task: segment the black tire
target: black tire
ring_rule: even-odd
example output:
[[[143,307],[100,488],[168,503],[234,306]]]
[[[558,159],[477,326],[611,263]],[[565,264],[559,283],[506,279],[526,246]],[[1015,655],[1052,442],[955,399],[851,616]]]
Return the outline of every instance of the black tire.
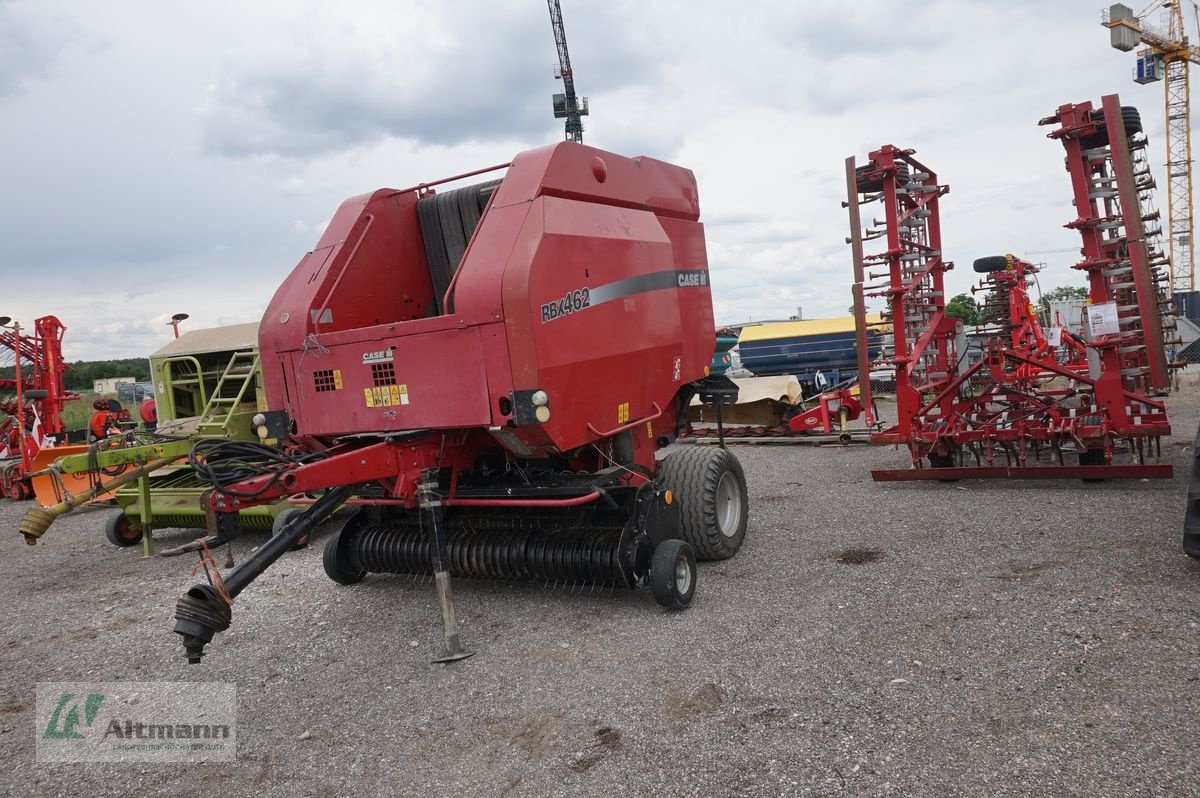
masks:
[[[665,487],[674,494],[674,501],[678,502],[680,517],[680,537],[690,544],[701,561],[721,560],[733,557],[743,544],[747,528],[749,504],[744,472],[736,457],[725,448],[695,446],[671,453],[659,464]]]
[[[285,528],[298,516],[304,512],[303,508],[289,507],[280,512],[273,520],[271,533],[272,537],[282,533]],[[292,551],[299,550],[305,548],[309,545],[311,538],[311,533],[307,533],[291,547]]]
[[[105,534],[110,543],[119,547],[129,547],[142,543],[143,535],[142,530],[134,528],[128,516],[122,511],[113,511],[108,517],[105,523]]]
[[[329,578],[342,585],[351,585],[360,582],[367,573],[347,551],[353,543],[357,514],[346,521],[340,530],[327,541],[323,553],[323,563],[324,569]]]
[[[931,451],[927,456],[931,468],[951,468],[955,467],[955,459],[953,454],[939,455]]]
[[[973,264],[974,271],[978,273],[991,273],[1005,269],[1008,265],[1008,260],[1006,256],[989,256],[976,259]]]
[[[657,603],[667,609],[684,609],[689,605],[695,592],[697,572],[695,551],[687,542],[677,539],[669,539],[664,541],[654,550],[651,563],[650,582],[653,595]]]
[[[1086,449],[1078,452],[1078,464],[1081,466],[1101,466],[1106,464],[1104,449]],[[1098,483],[1106,481],[1102,478],[1083,478],[1082,481],[1086,483]]]
[[[1195,559],[1200,560],[1200,534],[1193,533],[1185,529],[1182,542],[1184,553],[1189,557]]]
[[[1126,137],[1142,132],[1143,128],[1139,112],[1135,106],[1122,106],[1121,111]],[[1092,135],[1081,139],[1081,144],[1084,149],[1092,149],[1109,144],[1109,139],[1106,127],[1102,128]],[[1103,123],[1105,118],[1103,110],[1098,108],[1091,113],[1092,121]]]
[[[934,469],[941,469],[957,467],[954,454],[939,455],[931,451],[927,456],[930,467]],[[944,483],[955,483],[959,481],[956,477],[947,479],[939,479],[938,481]]]
[[[856,168],[856,187],[858,192],[864,194],[870,194],[879,192],[883,190],[883,179],[866,180],[863,176],[874,169],[873,164],[866,164]],[[897,176],[900,183],[908,183],[910,172],[908,165],[902,162],[897,164]]]

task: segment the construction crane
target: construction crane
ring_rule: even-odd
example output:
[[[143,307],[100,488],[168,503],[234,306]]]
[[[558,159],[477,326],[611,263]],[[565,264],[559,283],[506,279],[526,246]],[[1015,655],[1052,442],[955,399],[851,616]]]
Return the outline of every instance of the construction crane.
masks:
[[[563,92],[554,94],[552,98],[555,119],[565,118],[565,138],[582,144],[583,127],[581,117],[588,115],[588,101],[586,97],[579,98],[576,94],[559,0],[548,0],[548,6],[560,64],[555,68],[555,78],[563,81]]]
[[[1170,283],[1172,295],[1195,290],[1193,235],[1192,162],[1191,158],[1189,68],[1191,63],[1200,63],[1200,48],[1190,45],[1186,30],[1181,0],[1156,0],[1136,17],[1130,8],[1122,4],[1113,4],[1103,15],[1102,24],[1110,29],[1111,46],[1126,53],[1141,45],[1134,75],[1135,82],[1145,84],[1163,80],[1165,93],[1170,261]],[[1158,10],[1165,20],[1165,30],[1146,23],[1145,19]],[[1196,2],[1189,0],[1199,29],[1200,17]]]

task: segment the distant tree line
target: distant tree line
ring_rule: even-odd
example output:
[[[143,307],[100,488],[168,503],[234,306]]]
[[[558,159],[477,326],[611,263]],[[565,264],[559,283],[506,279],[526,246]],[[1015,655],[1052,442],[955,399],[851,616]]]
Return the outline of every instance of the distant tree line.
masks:
[[[146,382],[150,381],[149,363],[145,358],[132,358],[100,361],[77,361],[70,364],[70,368],[65,375],[65,388],[79,392],[91,391],[95,380],[116,377],[133,377],[135,381]],[[13,379],[15,375],[13,366],[0,368],[0,379]]]

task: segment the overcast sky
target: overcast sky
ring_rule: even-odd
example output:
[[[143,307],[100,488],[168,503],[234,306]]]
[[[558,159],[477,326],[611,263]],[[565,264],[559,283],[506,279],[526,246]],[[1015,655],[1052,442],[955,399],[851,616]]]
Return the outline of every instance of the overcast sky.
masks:
[[[4,179],[0,311],[30,324],[37,315],[57,314],[66,325],[69,359],[144,356],[167,341],[171,313],[190,312],[185,329],[258,320],[277,285],[312,245],[343,198],[384,186],[399,187],[509,160],[518,151],[562,139],[562,125],[550,113],[556,52],[543,0],[457,0],[453,2],[119,2],[0,1],[0,172]],[[1143,109],[1164,208],[1162,87],[1132,83],[1133,56],[1110,49],[1097,4],[1063,0],[948,0],[944,2],[730,2],[718,0],[561,0],[578,89],[591,100],[584,142],[625,155],[647,155],[684,165],[697,172],[718,322],[787,317],[802,305],[805,317],[843,315],[851,301],[842,161],[889,143],[911,148],[952,187],[942,206],[944,251],[959,267],[951,274],[951,292],[968,289],[976,256],[1078,247],[1079,237],[1061,226],[1073,217],[1062,148],[1035,125],[1058,106],[1116,92]],[[1041,285],[1083,284],[1069,253],[1030,256],[1050,264]]]

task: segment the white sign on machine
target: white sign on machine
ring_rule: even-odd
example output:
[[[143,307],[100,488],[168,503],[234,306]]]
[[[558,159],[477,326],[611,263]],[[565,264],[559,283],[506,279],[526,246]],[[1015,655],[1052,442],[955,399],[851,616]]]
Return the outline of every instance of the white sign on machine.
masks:
[[[1109,302],[1092,304],[1087,307],[1087,314],[1089,329],[1093,338],[1105,335],[1118,335],[1120,331],[1116,301]]]

